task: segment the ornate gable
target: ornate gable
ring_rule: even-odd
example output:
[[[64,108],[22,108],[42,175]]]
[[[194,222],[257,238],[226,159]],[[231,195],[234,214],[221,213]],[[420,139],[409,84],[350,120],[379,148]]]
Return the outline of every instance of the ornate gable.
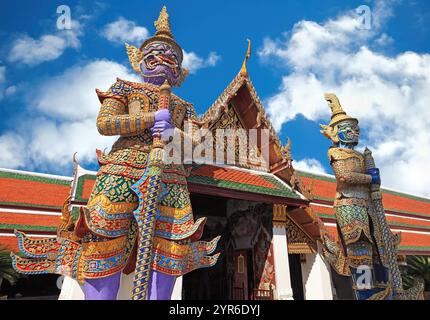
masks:
[[[250,42],[249,44],[247,54],[243,63],[241,70],[203,116],[200,120],[202,126],[212,131],[214,135],[216,129],[267,129],[269,133],[269,152],[268,159],[265,159],[270,172],[276,175],[296,190],[303,194],[306,198],[311,198],[311,194],[308,189],[296,174],[292,165],[291,152],[291,140],[284,146],[283,146],[276,131],[273,126],[255,89],[249,76],[246,65],[248,59],[250,55]],[[243,167],[253,168],[252,159],[260,159],[260,146],[251,146],[249,151],[251,155],[249,157],[251,163]],[[238,155],[236,155],[236,164],[240,163]],[[240,150],[236,147],[236,154]]]
[[[286,221],[286,225],[288,244],[288,249],[289,253],[299,254],[308,253],[314,253],[316,250],[316,242],[299,227],[291,218],[287,217]]]

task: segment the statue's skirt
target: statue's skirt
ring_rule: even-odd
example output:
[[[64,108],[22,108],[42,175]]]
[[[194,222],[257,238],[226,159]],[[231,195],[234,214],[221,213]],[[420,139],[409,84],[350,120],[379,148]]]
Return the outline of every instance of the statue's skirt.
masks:
[[[81,207],[80,214],[74,232],[74,239],[59,238],[55,239],[32,239],[17,231],[21,257],[13,255],[14,266],[17,271],[28,274],[53,273],[64,274],[79,280],[103,278],[121,271],[129,273],[134,271],[136,250],[138,242],[137,224],[132,212],[139,206],[138,199],[131,187],[144,174],[146,161],[145,154],[140,153],[141,163],[134,161],[131,167],[124,159],[124,152],[118,152],[116,157],[99,154],[99,161],[101,165],[87,207]],[[186,179],[186,173],[182,165],[166,165],[162,177],[162,186],[154,232],[152,269],[169,275],[180,276],[198,268],[214,266],[220,254],[210,255],[215,251],[219,237],[209,242],[200,241],[206,217],[194,221]]]

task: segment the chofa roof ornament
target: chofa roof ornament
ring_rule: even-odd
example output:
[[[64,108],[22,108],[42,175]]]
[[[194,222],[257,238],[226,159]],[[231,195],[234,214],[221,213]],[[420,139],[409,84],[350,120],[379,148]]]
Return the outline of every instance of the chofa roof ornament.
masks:
[[[242,65],[240,72],[241,75],[246,76],[248,74],[247,67],[247,62],[249,58],[251,55],[251,40],[249,39],[247,39],[248,45],[247,52]]]

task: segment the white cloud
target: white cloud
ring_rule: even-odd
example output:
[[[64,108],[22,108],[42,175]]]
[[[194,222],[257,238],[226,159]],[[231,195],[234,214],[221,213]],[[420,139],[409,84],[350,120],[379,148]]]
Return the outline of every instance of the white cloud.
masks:
[[[199,56],[196,53],[192,52],[186,52],[184,49],[184,55],[183,64],[182,62],[183,67],[188,69],[192,74],[197,72],[200,68],[201,69],[209,67],[214,67],[219,62],[220,58],[218,54],[214,52],[210,52],[210,53],[206,59]]]
[[[25,143],[23,139],[19,136],[15,134],[11,133],[7,133],[0,136],[0,151],[1,149],[0,158],[0,167],[14,168],[18,168],[25,165],[26,161]]]
[[[323,166],[318,160],[314,159],[303,159],[298,161],[294,161],[293,166],[295,169],[307,171],[315,173],[326,173],[326,172]]]
[[[0,166],[19,168],[26,168],[30,170],[48,170],[52,172],[58,172],[71,167],[71,158],[74,152],[78,152],[78,159],[82,164],[96,162],[95,152],[96,148],[102,149],[110,147],[117,137],[106,137],[99,134],[96,128],[96,118],[100,105],[94,89],[106,90],[115,82],[117,77],[133,81],[139,81],[138,77],[133,74],[125,67],[115,62],[104,60],[95,60],[84,65],[74,66],[57,76],[43,82],[30,94],[28,104],[30,114],[26,114],[26,118],[22,120],[21,125],[29,129],[24,132],[18,132],[10,131],[0,136]]]
[[[329,20],[321,24],[311,21],[301,21],[295,25],[290,34],[285,34],[279,40],[266,39],[259,55],[264,61],[275,60],[291,71],[283,77],[279,92],[267,100],[268,111],[277,129],[300,114],[310,120],[322,123],[328,122],[330,118],[330,110],[323,97],[324,92],[335,92],[348,114],[358,118],[367,140],[361,142],[373,149],[376,162],[381,169],[382,179],[385,186],[429,196],[430,175],[426,174],[430,160],[430,153],[427,148],[430,144],[430,90],[430,55],[411,52],[405,52],[392,56],[377,51],[373,48],[392,42],[388,35],[381,33],[380,28],[392,13],[389,7],[390,1],[376,1],[373,11],[373,24],[371,30],[357,29],[357,17],[353,11],[345,13],[333,20]]]
[[[13,85],[8,87],[6,73],[7,68],[4,66],[0,66],[0,102],[3,98],[8,97],[9,97],[15,94],[17,90],[17,86]]]
[[[4,88],[6,81],[6,67],[4,66],[0,66],[0,100],[2,100],[4,96]]]
[[[6,67],[4,66],[0,66],[0,85],[4,83],[5,81],[6,83]]]
[[[135,43],[140,44],[144,40],[149,37],[149,32],[145,27],[139,26],[134,22],[126,19],[121,16],[119,19],[113,22],[106,25],[103,29],[101,33],[103,37],[112,42],[117,43],[123,44],[125,42]]]
[[[5,91],[5,96],[7,97],[11,96],[15,94],[17,90],[17,86],[13,85],[8,87],[7,87]]]
[[[115,82],[117,77],[133,80],[139,82],[139,76],[131,74],[127,68],[120,64],[106,60],[97,60],[83,65],[78,65],[66,70],[61,74],[48,79],[38,86],[34,93],[29,96],[28,103],[43,113],[62,120],[81,120],[91,118],[95,119],[99,108],[95,91],[95,89],[106,90]]]
[[[61,30],[53,34],[46,34],[37,39],[35,39],[26,34],[20,36],[13,41],[8,57],[8,62],[17,62],[31,66],[34,66],[45,62],[54,60],[60,57],[67,48],[79,49],[81,44],[79,38],[82,34],[82,27],[78,20],[73,20],[72,25],[72,29],[68,30]]]

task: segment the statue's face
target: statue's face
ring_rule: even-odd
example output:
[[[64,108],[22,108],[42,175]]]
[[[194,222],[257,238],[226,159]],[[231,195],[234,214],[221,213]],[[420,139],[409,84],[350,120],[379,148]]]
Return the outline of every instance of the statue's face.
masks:
[[[338,124],[338,137],[341,143],[342,143],[355,146],[358,144],[360,131],[358,124],[356,121],[343,121]]]
[[[178,52],[169,44],[162,42],[152,42],[142,49],[143,55],[143,59],[141,64],[141,68],[144,80],[149,83],[160,85],[167,79],[171,86],[175,86],[179,85],[182,73],[182,70],[179,58],[180,56]]]

